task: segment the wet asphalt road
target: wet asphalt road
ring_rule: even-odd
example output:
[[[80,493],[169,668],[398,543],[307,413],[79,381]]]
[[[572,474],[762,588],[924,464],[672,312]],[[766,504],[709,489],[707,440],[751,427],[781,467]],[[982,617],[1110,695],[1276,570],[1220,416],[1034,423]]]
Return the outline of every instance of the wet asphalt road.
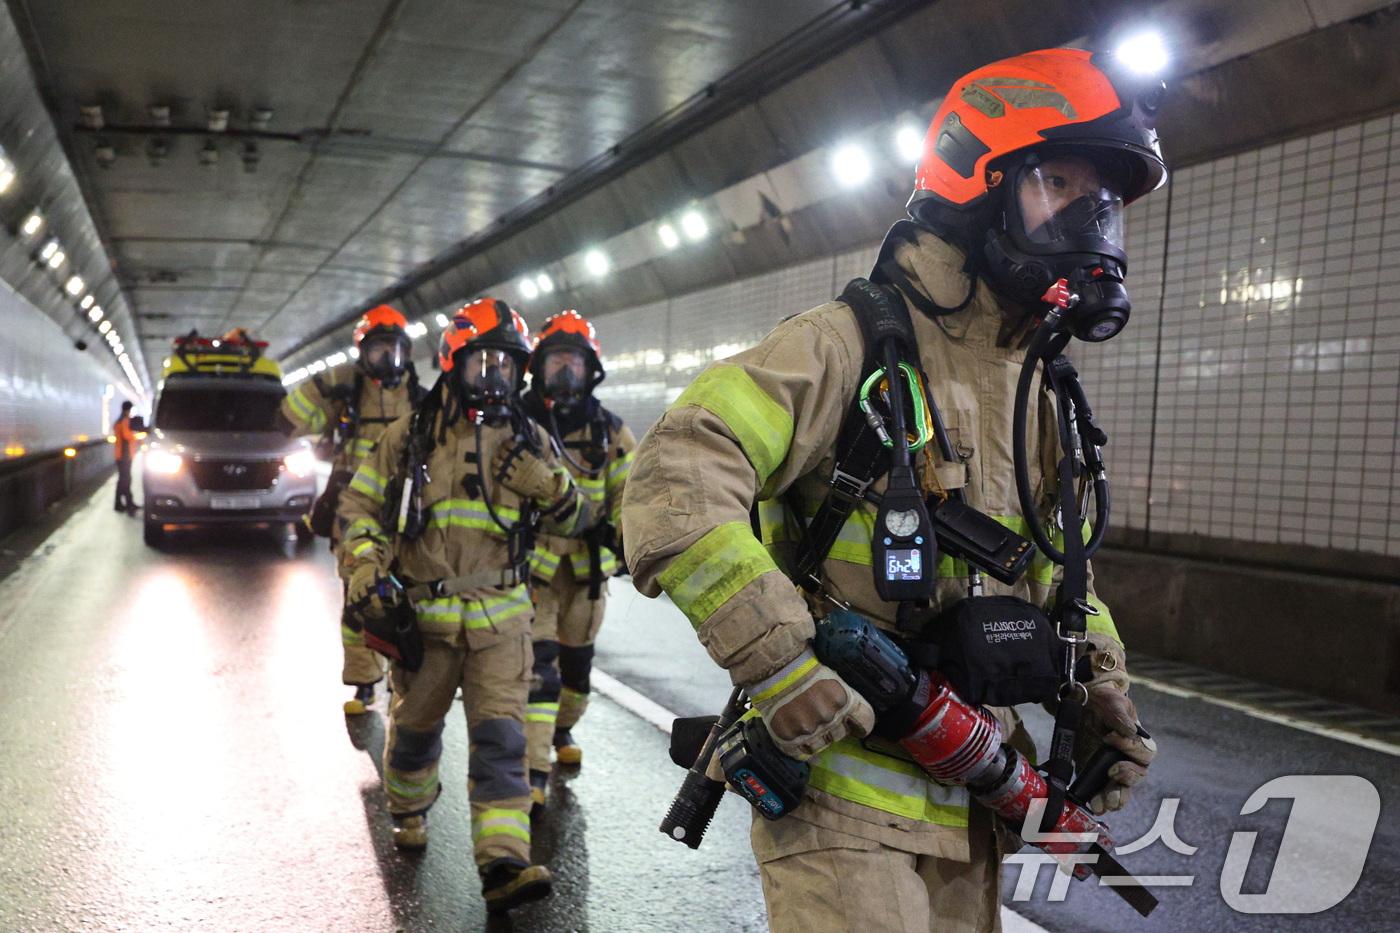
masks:
[[[557,875],[556,895],[502,919],[487,919],[471,866],[465,781],[466,737],[462,715],[449,716],[443,764],[445,794],[431,815],[432,843],[422,857],[394,851],[379,782],[383,698],[366,717],[346,718],[339,707],[350,691],[339,684],[338,589],[329,555],[320,547],[299,551],[276,530],[177,533],[163,553],[143,546],[139,521],[110,510],[110,482],[0,585],[0,931],[458,931],[760,931],[766,929],[759,886],[747,844],[748,812],[735,797],[725,801],[701,850],[693,852],[655,832],[682,773],[667,760],[665,734],[605,698],[595,701],[577,735],[586,749],[583,769],[553,778],[549,812],[535,827],[537,854]],[[1187,858],[1157,844],[1123,859],[1139,873],[1195,876],[1192,887],[1159,888],[1162,906],[1144,921],[1105,889],[1075,883],[1063,903],[1048,902],[1048,868],[1028,901],[1010,906],[1050,930],[1345,930],[1349,933],[1400,930],[1400,831],[1393,803],[1400,798],[1397,759],[1199,702],[1140,688],[1133,693],[1162,750],[1145,791],[1110,822],[1122,844],[1149,828],[1163,796],[1181,798],[1176,832],[1199,852]],[[1233,831],[1259,831],[1244,891],[1264,891],[1289,811],[1286,799],[1240,817],[1243,801],[1268,780],[1290,774],[1362,774],[1380,791],[1381,816],[1359,886],[1336,908],[1310,916],[1246,915],[1225,905],[1218,880]],[[598,667],[682,716],[715,711],[728,694],[728,678],[708,661],[684,620],[666,601],[648,601],[618,579],[599,646]],[[1343,806],[1334,825],[1309,826],[1306,851],[1317,866],[1336,863],[1337,837],[1357,819]],[[1032,730],[1043,742],[1050,721],[1038,715]],[[1008,868],[1008,904],[1016,878]]]
[[[0,931],[386,931],[522,930],[541,931],[763,930],[761,895],[747,847],[748,814],[728,806],[698,854],[664,838],[655,830],[680,774],[666,759],[667,736],[605,700],[588,713],[586,767],[554,781],[550,811],[535,828],[537,851],[559,878],[554,898],[488,922],[470,857],[465,719],[460,713],[448,717],[443,765],[444,795],[432,812],[430,850],[418,857],[394,850],[379,781],[384,699],[366,717],[345,717],[340,705],[351,693],[339,683],[338,587],[330,557],[321,546],[299,552],[280,529],[176,533],[163,553],[143,546],[139,519],[112,512],[110,482],[0,586]]]

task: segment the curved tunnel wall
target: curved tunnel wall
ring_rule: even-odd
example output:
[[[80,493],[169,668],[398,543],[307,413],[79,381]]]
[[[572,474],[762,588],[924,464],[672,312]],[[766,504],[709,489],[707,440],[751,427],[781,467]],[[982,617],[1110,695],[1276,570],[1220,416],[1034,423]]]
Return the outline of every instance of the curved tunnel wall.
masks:
[[[1115,493],[1108,547],[1095,560],[1100,587],[1130,647],[1228,673],[1391,711],[1400,711],[1400,500],[1395,475],[1400,419],[1400,117],[1388,116],[1189,167],[1128,211],[1129,282],[1135,308],[1129,328],[1109,343],[1070,348],[1109,444],[1105,452]],[[876,251],[872,246],[595,319],[611,371],[598,393],[641,434],[706,364],[755,343],[783,317],[827,301],[851,276],[867,274]]]
[[[62,330],[49,318],[0,281],[0,375],[0,448],[8,458],[60,450],[79,441],[105,436],[125,397],[111,375],[90,356],[101,350],[95,345],[80,353]]]

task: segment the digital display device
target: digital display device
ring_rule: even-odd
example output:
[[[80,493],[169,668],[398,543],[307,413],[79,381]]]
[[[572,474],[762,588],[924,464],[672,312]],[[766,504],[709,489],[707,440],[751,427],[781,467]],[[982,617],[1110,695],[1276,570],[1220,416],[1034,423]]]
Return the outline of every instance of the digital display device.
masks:
[[[917,548],[910,549],[893,549],[886,551],[886,579],[893,581],[917,581],[922,579],[922,557],[921,550]]]

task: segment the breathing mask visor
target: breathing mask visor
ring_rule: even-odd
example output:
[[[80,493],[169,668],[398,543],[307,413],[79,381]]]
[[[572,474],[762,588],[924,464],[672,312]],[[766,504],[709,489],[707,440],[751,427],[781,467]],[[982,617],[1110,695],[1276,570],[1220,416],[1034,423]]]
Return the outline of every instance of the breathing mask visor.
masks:
[[[465,407],[480,411],[487,422],[492,423],[508,417],[510,399],[519,389],[520,379],[518,362],[514,355],[504,350],[491,348],[473,349],[465,348],[454,365],[453,371],[456,376],[456,388]]]
[[[397,386],[406,372],[409,360],[409,343],[402,335],[382,333],[366,337],[360,344],[359,364],[362,370],[381,385],[387,388],[393,388]]]
[[[1029,306],[1037,306],[1049,287],[1063,277],[1080,300],[1065,313],[1065,327],[1078,338],[1094,343],[1111,338],[1126,325],[1131,307],[1123,281],[1127,259],[1123,247],[1123,191],[1128,168],[1111,153],[1053,150],[1026,154],[1013,169],[1002,193],[1003,207],[999,220],[988,233],[985,251],[994,283],[1010,297]]]

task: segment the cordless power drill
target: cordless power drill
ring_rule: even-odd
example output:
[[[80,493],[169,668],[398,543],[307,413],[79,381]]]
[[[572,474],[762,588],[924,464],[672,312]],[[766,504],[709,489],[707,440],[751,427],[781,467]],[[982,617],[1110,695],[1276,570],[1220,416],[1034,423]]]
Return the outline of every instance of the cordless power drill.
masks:
[[[1025,827],[1028,817],[1045,818],[1041,810],[1032,815],[1032,802],[1052,797],[1046,780],[1022,754],[1004,743],[1000,723],[984,709],[966,702],[941,673],[914,669],[903,651],[868,619],[842,610],[816,624],[815,655],[869,702],[877,714],[877,732],[898,742],[914,762],[940,783],[967,787],[972,797],[1006,821],[1026,842],[1063,861],[1079,881],[1093,874],[1116,876],[1113,889],[1146,917],[1158,900],[1110,855],[1114,843],[1107,829],[1084,805],[1106,784],[1108,768],[1125,757],[1109,744],[1098,751],[1068,790],[1067,798],[1052,827],[1038,834]],[[717,751],[729,786],[743,796],[767,819],[780,819],[801,803],[810,767],[777,751],[760,718],[742,715],[742,691],[736,690],[722,716],[713,718],[709,735],[661,829],[667,834],[696,848],[726,786],[703,776],[712,753]],[[1092,859],[1070,859],[1077,855],[1092,855]]]

